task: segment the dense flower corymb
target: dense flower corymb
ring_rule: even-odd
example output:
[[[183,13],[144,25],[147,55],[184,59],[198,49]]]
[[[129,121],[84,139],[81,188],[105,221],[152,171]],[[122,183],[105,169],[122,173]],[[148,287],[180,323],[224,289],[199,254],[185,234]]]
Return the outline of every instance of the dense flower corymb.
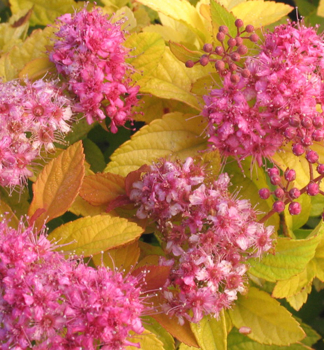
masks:
[[[166,312],[179,318],[180,322],[185,318],[193,322],[199,322],[204,315],[218,315],[223,308],[228,308],[237,297],[237,293],[242,293],[245,289],[244,281],[247,268],[245,262],[248,257],[259,256],[271,248],[273,227],[266,227],[256,221],[256,213],[251,207],[251,203],[247,200],[236,198],[228,192],[229,178],[227,174],[221,174],[216,181],[211,182],[205,181],[205,172],[202,166],[194,163],[193,158],[188,158],[183,164],[163,160],[159,163],[151,165],[140,181],[135,182],[130,193],[130,198],[139,208],[136,215],[140,218],[150,218],[157,222],[157,226],[161,232],[168,258],[161,259],[160,265],[173,266],[169,278],[164,288],[165,303],[164,308]]]
[[[262,162],[262,157],[270,158],[284,143],[292,141],[299,149],[299,153],[303,154],[314,142],[322,141],[324,137],[324,124],[323,113],[318,111],[315,105],[323,105],[323,90],[322,77],[324,50],[324,44],[321,36],[317,34],[315,29],[306,27],[301,23],[295,24],[290,23],[275,27],[274,31],[266,33],[264,41],[257,56],[248,58],[245,63],[245,67],[250,73],[248,77],[241,76],[238,82],[232,83],[229,73],[224,79],[223,88],[212,90],[209,95],[204,97],[206,104],[202,114],[209,119],[209,141],[226,156],[233,156],[239,159],[252,155],[260,166]]]
[[[54,142],[61,142],[64,135],[68,133],[71,129],[70,125],[72,117],[70,102],[57,87],[55,82],[46,82],[43,80],[39,80],[32,83],[26,80],[25,85],[21,85],[18,81],[11,81],[0,84],[0,186],[11,186],[21,185],[26,182],[26,178],[32,175],[30,168],[34,160],[40,156],[42,151],[51,152],[55,151]]]
[[[59,73],[67,80],[68,88],[75,96],[75,111],[84,113],[89,124],[97,120],[102,121],[108,116],[111,120],[110,128],[113,133],[117,133],[117,127],[124,125],[126,121],[130,119],[131,107],[137,103],[136,97],[139,87],[130,85],[129,74],[130,70],[125,61],[128,51],[122,45],[125,39],[119,23],[114,23],[97,8],[89,12],[85,9],[72,15],[66,14],[58,18],[57,23],[59,29],[56,34],[58,38],[54,44],[53,50],[50,54],[50,58],[55,64]]]
[[[127,340],[130,331],[140,334],[144,330],[140,318],[143,309],[143,305],[140,298],[141,291],[138,285],[138,279],[130,275],[123,277],[121,273],[102,267],[95,269],[72,258],[66,260],[63,255],[52,250],[51,244],[42,231],[38,238],[31,227],[25,227],[21,220],[17,230],[9,227],[6,219],[2,218],[0,226],[0,349],[31,349],[40,350],[51,349],[62,350],[79,349],[94,350],[98,349],[111,350],[120,350],[128,346],[139,346]]]

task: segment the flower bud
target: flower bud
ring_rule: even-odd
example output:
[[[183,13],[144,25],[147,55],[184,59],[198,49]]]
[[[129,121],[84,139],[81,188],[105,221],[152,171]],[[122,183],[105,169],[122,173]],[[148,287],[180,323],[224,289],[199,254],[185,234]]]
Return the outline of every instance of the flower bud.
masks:
[[[203,50],[204,51],[208,53],[211,53],[213,51],[213,47],[212,44],[208,43],[206,43],[205,45],[204,43]]]
[[[236,40],[234,38],[230,38],[227,42],[227,43],[229,47],[233,47],[236,46]]]
[[[249,38],[250,40],[251,41],[256,43],[259,39],[258,35],[256,34],[251,34]]]
[[[280,184],[281,180],[280,176],[278,175],[274,175],[270,177],[270,181],[272,185],[276,185]]]
[[[239,19],[238,18],[235,22],[235,26],[238,28],[240,28],[244,26],[244,24],[243,20]]]
[[[254,26],[252,25],[247,25],[245,29],[246,32],[248,33],[252,33],[254,30]]]
[[[289,191],[289,195],[292,199],[296,199],[300,197],[300,190],[297,188],[293,188]]]
[[[231,59],[235,62],[239,61],[240,59],[241,58],[239,53],[235,52],[234,51],[231,55]]]
[[[237,47],[238,46],[243,44],[243,39],[241,37],[237,36],[238,37],[235,37]]]
[[[270,177],[274,175],[279,175],[280,173],[278,168],[272,167],[274,168],[271,168],[267,169],[268,174]]]
[[[249,78],[251,74],[249,70],[247,69],[243,69],[241,72],[242,77],[245,78]]]
[[[300,126],[300,119],[298,114],[294,114],[296,115],[290,116],[289,121],[289,125],[293,127],[297,127]]]
[[[206,66],[209,62],[209,59],[207,55],[203,55],[200,59],[200,63],[202,66]]]
[[[247,54],[248,50],[248,48],[244,45],[239,45],[237,51],[240,55],[244,55]]]
[[[234,84],[238,83],[240,79],[240,76],[236,74],[232,74],[230,78],[231,82]]]
[[[306,157],[307,161],[312,164],[317,162],[319,158],[318,154],[316,153],[318,152],[312,151],[312,150],[307,152]]]
[[[312,138],[313,140],[318,142],[323,141],[324,137],[324,130],[316,129],[318,130],[314,130],[314,132],[312,134]]]
[[[319,187],[318,183],[312,182],[307,185],[306,190],[307,194],[311,196],[316,196],[319,192]]]
[[[291,169],[287,169],[284,174],[285,179],[290,182],[295,180],[296,178],[296,174],[295,170]]]
[[[220,60],[217,60],[215,63],[215,68],[219,71],[223,71],[225,69],[225,65],[224,61]]]
[[[323,118],[319,116],[318,116],[314,118],[313,119],[313,124],[315,128],[322,128],[324,124]]]
[[[271,193],[269,189],[267,188],[263,188],[259,190],[259,194],[260,198],[265,199],[265,200],[269,198]]]
[[[290,214],[292,215],[296,215],[300,214],[301,210],[301,206],[299,202],[292,202],[291,204],[290,202],[288,209]]]
[[[284,202],[280,201],[275,201],[277,202],[274,202],[273,206],[273,210],[278,213],[283,212],[285,208],[285,206]]]
[[[194,66],[194,62],[192,60],[188,60],[187,62],[186,60],[185,66],[188,68],[192,68]]]
[[[221,42],[225,40],[225,34],[222,32],[217,33],[217,37],[216,35],[217,40],[219,40]]]
[[[292,152],[297,156],[301,156],[305,151],[303,146],[301,144],[295,143],[297,144],[294,144],[292,148]]]
[[[222,46],[217,46],[215,49],[215,53],[218,55],[222,56],[224,54],[224,50]]]
[[[318,164],[317,168],[317,172],[321,175],[323,175],[324,173],[324,164]]]
[[[275,196],[278,198],[282,199],[285,195],[285,191],[281,188],[280,187],[278,188],[274,191]]]
[[[304,128],[308,129],[312,126],[312,122],[311,118],[307,117],[304,117],[301,122],[301,124]]]
[[[228,27],[224,25],[223,25],[219,27],[219,32],[226,34],[229,32]]]

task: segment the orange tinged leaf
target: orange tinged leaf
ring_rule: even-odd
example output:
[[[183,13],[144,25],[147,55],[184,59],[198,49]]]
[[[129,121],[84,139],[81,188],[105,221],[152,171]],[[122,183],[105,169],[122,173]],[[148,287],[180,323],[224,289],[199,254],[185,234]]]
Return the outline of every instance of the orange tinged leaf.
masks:
[[[170,273],[171,266],[152,266],[147,265],[149,266],[143,266],[133,271],[132,274],[133,276],[143,275],[143,282],[144,282],[141,288],[144,292],[149,292],[157,289],[163,287]]]
[[[56,158],[50,161],[44,168],[33,185],[33,199],[28,212],[30,218],[37,212],[44,211],[36,218],[35,223],[36,227],[40,228],[45,223],[65,213],[78,195],[84,175],[84,161],[85,157],[83,151],[82,142],[80,141],[65,150]]]
[[[125,179],[121,176],[116,174],[108,173],[99,173],[92,175],[85,177],[82,185],[80,191],[80,196],[93,206],[97,206],[106,205],[111,201],[121,195],[125,194]]]

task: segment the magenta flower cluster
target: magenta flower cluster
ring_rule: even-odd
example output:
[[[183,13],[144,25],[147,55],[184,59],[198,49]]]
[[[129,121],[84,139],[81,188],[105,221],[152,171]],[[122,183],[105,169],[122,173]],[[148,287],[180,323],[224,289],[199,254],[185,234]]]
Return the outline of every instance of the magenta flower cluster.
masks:
[[[43,152],[53,152],[55,149],[54,142],[62,142],[64,135],[70,131],[70,124],[72,116],[70,102],[57,87],[55,82],[46,82],[41,79],[32,83],[27,80],[23,86],[16,80],[0,84],[0,186],[11,186],[22,185],[26,182],[26,178],[32,175],[31,167],[35,159],[41,156]]]
[[[66,260],[62,254],[55,251],[42,231],[38,237],[33,231],[33,227],[25,227],[22,219],[17,230],[9,227],[7,218],[3,218],[0,224],[0,346],[2,350],[14,349],[19,350],[29,349],[42,350],[53,349],[57,350],[80,349],[93,350],[97,349],[106,350],[116,350],[125,349],[125,346],[139,346],[127,339],[131,331],[139,334],[143,332],[140,316],[144,308],[141,299],[141,291],[138,285],[139,279],[130,275],[123,277],[119,271],[112,271],[104,267],[95,269],[72,257]]]
[[[245,289],[244,282],[247,269],[246,260],[250,257],[258,257],[272,247],[273,226],[266,227],[256,221],[256,214],[248,200],[238,199],[229,193],[228,188],[230,180],[226,173],[219,175],[218,179],[212,182],[207,182],[204,168],[200,165],[195,163],[192,158],[188,158],[184,163],[167,161],[163,160],[159,163],[151,165],[140,181],[135,181],[129,197],[139,207],[136,214],[139,219],[149,218],[155,221],[161,233],[165,246],[167,257],[161,259],[160,265],[172,266],[170,275],[164,289],[165,304],[164,309],[170,315],[176,315],[181,323],[186,319],[193,322],[199,322],[203,316],[209,314],[217,316],[222,308],[228,308],[237,297],[237,293],[242,293]]]
[[[129,77],[130,69],[125,62],[128,51],[123,45],[125,38],[119,22],[114,23],[97,8],[89,12],[85,9],[75,13],[74,15],[66,14],[58,18],[57,23],[59,29],[56,34],[57,38],[49,57],[55,64],[59,73],[67,80],[68,90],[75,96],[74,110],[85,114],[88,123],[92,124],[95,120],[102,121],[108,116],[111,120],[110,129],[113,133],[117,133],[117,127],[122,126],[130,119],[131,107],[137,103],[138,86],[131,86],[131,81]]]
[[[285,143],[292,141],[300,156],[315,142],[322,141],[324,137],[324,124],[323,113],[317,111],[316,104],[323,104],[323,96],[322,71],[324,67],[324,43],[322,37],[317,34],[315,28],[307,28],[301,23],[295,24],[290,23],[276,27],[273,32],[266,33],[264,42],[260,47],[260,53],[255,57],[250,57],[246,60],[245,67],[250,73],[248,77],[241,76],[238,82],[232,82],[229,73],[225,76],[222,89],[213,89],[208,96],[204,97],[206,104],[202,114],[209,119],[208,133],[210,142],[226,156],[233,156],[239,160],[251,155],[261,166],[263,157],[269,158]]]

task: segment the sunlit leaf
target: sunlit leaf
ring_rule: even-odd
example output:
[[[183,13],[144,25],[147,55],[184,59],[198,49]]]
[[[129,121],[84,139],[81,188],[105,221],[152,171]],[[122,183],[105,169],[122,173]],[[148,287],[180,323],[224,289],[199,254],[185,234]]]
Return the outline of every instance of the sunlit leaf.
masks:
[[[249,1],[243,2],[239,4],[232,9],[234,16],[243,20],[245,24],[250,24],[257,28],[273,23],[277,21],[281,18],[289,14],[293,9],[293,7],[282,3],[271,1],[255,0],[257,1]]]
[[[33,9],[32,16],[31,14],[30,22],[32,26],[37,25],[46,25],[54,22],[56,18],[63,14],[70,12],[70,13],[74,12],[74,11],[77,6],[76,2],[72,0],[51,0],[50,2],[45,0],[10,0],[10,6],[12,13],[16,13],[20,11],[28,10]]]
[[[259,261],[255,259],[250,259],[249,263],[251,266],[249,272],[258,277],[274,283],[278,280],[286,280],[303,271],[310,260],[314,257],[316,249],[322,239],[322,232],[316,236],[307,239],[295,240],[287,238],[278,238],[277,244],[275,248],[276,252],[275,255],[269,254],[265,256]]]
[[[209,72],[208,66],[204,67],[198,65],[190,69],[186,68],[183,62],[181,62],[171,53],[169,48],[166,48],[163,57],[160,61],[154,73],[149,77],[140,81],[142,86],[140,90],[141,92],[145,92],[161,98],[171,99],[183,102],[200,111],[203,108],[199,104],[195,95],[190,92],[192,83]]]
[[[191,28],[199,35],[202,40],[206,40],[208,37],[208,33],[205,25],[203,20],[200,16],[195,7],[188,2],[183,0],[139,0],[139,2],[153,9],[158,12],[160,12],[167,16],[179,21],[185,24]]]
[[[204,350],[227,350],[227,339],[226,322],[224,314],[224,310],[220,314],[218,319],[209,316],[205,316],[198,324],[191,323],[191,329],[195,335],[201,349]]]
[[[206,140],[201,136],[201,132],[204,128],[204,124],[201,118],[188,115],[184,115],[181,113],[170,113],[161,119],[153,121],[150,125],[144,127],[131,137],[132,138],[115,151],[111,157],[111,161],[103,172],[110,172],[125,176],[130,172],[136,170],[143,164],[149,164],[162,157],[171,156],[179,157],[182,159],[194,155],[197,151],[206,148]]]
[[[138,244],[138,240],[134,240],[136,241],[130,243],[114,249],[110,249],[109,251],[102,254],[98,254],[93,256],[93,260],[96,266],[101,266],[102,263],[106,266],[110,267],[112,270],[116,268],[121,271],[122,270],[126,274],[134,267],[138,259],[140,254],[140,250]]]
[[[108,214],[89,217],[81,218],[63,225],[54,230],[48,237],[48,239],[58,241],[62,246],[59,250],[68,251],[74,251],[78,255],[88,256],[97,254],[104,251],[129,243],[139,238],[143,230],[141,227],[125,219],[117,217],[112,217]]]
[[[237,34],[237,29],[235,25],[235,21],[237,17],[230,12],[223,6],[220,4],[215,0],[211,0],[210,6],[211,16],[214,34],[215,36],[218,31],[219,26],[224,25],[228,27],[230,35],[231,34],[234,38]]]
[[[135,33],[129,36],[125,42],[124,45],[129,48],[132,49],[131,54],[127,61],[130,64],[136,69],[137,73],[132,75],[132,79],[136,82],[142,78],[148,75],[156,69],[165,50],[165,44],[162,38],[159,34],[145,32],[147,33]]]
[[[202,53],[198,51],[194,51],[187,49],[184,45],[174,42],[170,41],[169,44],[170,49],[173,54],[177,57],[177,59],[184,63],[189,60],[195,61],[199,61],[200,57],[201,57]]]
[[[286,298],[291,307],[297,311],[299,311],[301,308],[306,302],[308,298],[308,295],[311,293],[312,289],[312,285],[310,284],[305,287],[298,293],[292,296]]]
[[[153,333],[157,336],[160,341],[162,341],[164,348],[164,350],[174,350],[175,348],[175,343],[174,339],[156,320],[149,316],[144,316],[143,318],[142,316],[144,326],[147,330]]]
[[[82,186],[80,190],[80,196],[88,202],[94,206],[107,205],[110,201],[114,199],[120,195],[125,194],[125,182],[124,178],[118,175],[110,173],[100,174],[102,173],[98,173],[93,175],[87,176],[84,179]]]
[[[231,332],[228,337],[228,349],[231,350],[293,350],[310,350],[310,348],[300,343],[295,344],[286,346],[269,345],[261,344],[251,339],[245,335],[240,333],[238,329],[234,328]]]
[[[139,343],[140,347],[141,350],[165,350],[163,346],[163,345],[162,341],[158,339],[158,338],[155,334],[150,332],[146,330],[144,330],[144,332],[140,335],[134,335],[134,337],[128,337],[127,340],[133,343]],[[126,346],[125,349],[130,350],[134,350],[134,346]]]
[[[238,329],[242,327],[248,327],[251,329],[251,333],[247,335],[250,338],[263,344],[286,346],[301,340],[306,336],[299,324],[285,308],[268,294],[253,287],[251,287],[247,295],[240,295],[235,304],[235,306],[230,312],[233,323]]]
[[[33,185],[33,192],[34,196],[28,212],[29,217],[31,217],[35,214],[37,210],[44,210],[42,214],[36,219],[35,223],[36,227],[40,228],[45,223],[65,213],[71,205],[78,194],[81,186],[84,175],[84,156],[82,143],[78,142],[62,152],[59,156],[47,164],[42,171]]]

